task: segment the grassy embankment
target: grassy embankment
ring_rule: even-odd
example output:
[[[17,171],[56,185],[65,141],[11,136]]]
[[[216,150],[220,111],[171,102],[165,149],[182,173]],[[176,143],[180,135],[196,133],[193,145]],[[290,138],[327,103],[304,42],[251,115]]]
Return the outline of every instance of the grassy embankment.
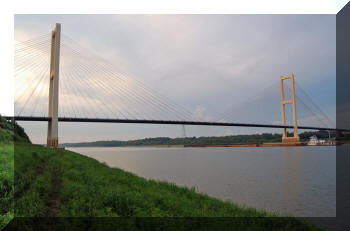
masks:
[[[225,202],[197,192],[193,189],[182,187],[169,183],[145,179],[119,169],[109,167],[91,158],[69,151],[51,149],[28,143],[16,143],[14,150],[12,144],[3,144],[1,146],[1,173],[0,177],[1,185],[1,220],[0,227],[15,215],[15,217],[122,217],[263,217],[274,217],[278,219],[276,215],[253,209],[240,207],[230,202]],[[318,229],[295,218],[289,218],[281,222],[271,223],[271,227],[265,222],[250,222],[242,223],[240,229],[251,230],[318,230]],[[13,175],[13,167],[14,157],[16,165]],[[14,181],[17,187],[12,187]]]
[[[16,123],[8,122],[0,116],[0,230],[6,224],[14,217],[14,213],[13,209],[14,205],[14,148],[14,142],[19,143],[30,143],[29,139],[22,127],[18,126]]]
[[[8,144],[0,143],[0,231],[4,225],[8,223],[14,216],[13,205],[14,179],[14,166],[13,149],[13,145]]]

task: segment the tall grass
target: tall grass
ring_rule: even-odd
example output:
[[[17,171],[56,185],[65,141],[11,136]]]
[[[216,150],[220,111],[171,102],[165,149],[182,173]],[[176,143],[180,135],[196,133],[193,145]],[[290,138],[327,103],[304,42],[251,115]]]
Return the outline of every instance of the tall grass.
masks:
[[[9,144],[5,145],[0,143],[0,230],[13,218],[14,214],[13,207],[14,185],[14,149],[13,145]]]

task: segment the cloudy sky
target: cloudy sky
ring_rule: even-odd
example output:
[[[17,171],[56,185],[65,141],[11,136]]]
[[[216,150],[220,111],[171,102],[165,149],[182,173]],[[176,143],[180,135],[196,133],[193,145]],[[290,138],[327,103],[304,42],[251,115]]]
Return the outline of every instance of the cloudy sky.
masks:
[[[302,88],[327,115],[331,120],[335,120],[335,15],[15,15],[15,40],[22,41],[52,31],[56,22],[61,23],[63,33],[106,59],[115,67],[187,109],[195,119],[214,120],[222,119],[222,115],[226,116],[225,120],[240,122],[276,123],[280,120],[279,76],[293,73],[297,82]],[[92,140],[130,139],[163,136],[177,137],[182,135],[182,126],[106,124],[60,124],[59,135],[61,142]],[[224,135],[268,131],[262,130],[235,128],[219,128],[186,126],[187,136]],[[38,122],[21,122],[28,132],[32,140],[37,143],[44,143],[46,138],[46,123]],[[300,102],[297,106],[300,124],[309,123],[311,116]],[[297,94],[302,98],[302,91],[297,89]]]

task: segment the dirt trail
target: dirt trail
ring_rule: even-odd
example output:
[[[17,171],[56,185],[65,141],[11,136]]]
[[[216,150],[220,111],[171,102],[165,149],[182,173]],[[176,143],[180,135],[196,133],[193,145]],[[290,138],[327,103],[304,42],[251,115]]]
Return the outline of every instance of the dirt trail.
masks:
[[[59,201],[58,199],[60,191],[61,183],[61,178],[59,168],[59,157],[57,160],[56,164],[53,169],[51,184],[51,189],[52,189],[49,195],[49,197],[47,203],[47,216],[50,217],[56,217],[57,215]]]
[[[30,188],[32,184],[39,176],[43,174],[44,168],[47,161],[48,160],[42,160],[41,164],[37,167],[35,172],[34,179],[29,183],[25,185],[21,191],[17,191],[14,195],[14,198],[17,199],[22,197]],[[15,187],[16,185],[16,180],[15,182]]]

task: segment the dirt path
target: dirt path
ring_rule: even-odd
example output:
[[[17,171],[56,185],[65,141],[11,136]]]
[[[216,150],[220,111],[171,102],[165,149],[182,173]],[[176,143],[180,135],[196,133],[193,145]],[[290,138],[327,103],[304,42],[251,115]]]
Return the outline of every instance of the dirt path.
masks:
[[[59,200],[58,199],[60,191],[61,183],[61,178],[59,168],[59,162],[60,156],[57,160],[56,164],[53,169],[51,184],[51,189],[52,189],[49,195],[49,196],[46,206],[47,204],[47,216],[50,217],[55,217],[57,216]]]
[[[30,188],[32,184],[39,176],[43,174],[44,168],[47,161],[47,159],[43,160],[42,160],[41,164],[37,167],[35,171],[34,178],[31,182],[25,185],[21,191],[17,191],[14,195],[14,199],[16,199],[20,198],[24,195],[26,194],[26,193]],[[16,186],[16,180],[14,185]]]

